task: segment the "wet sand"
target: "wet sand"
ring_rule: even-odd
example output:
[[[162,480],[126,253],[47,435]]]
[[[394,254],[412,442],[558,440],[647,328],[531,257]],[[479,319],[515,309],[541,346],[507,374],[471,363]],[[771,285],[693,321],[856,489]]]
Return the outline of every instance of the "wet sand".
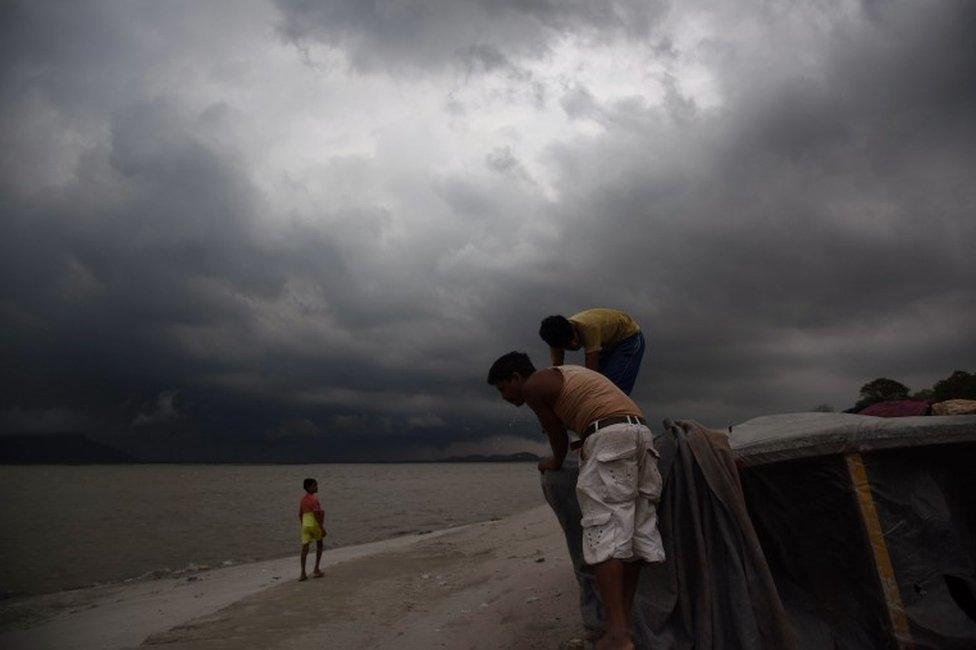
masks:
[[[575,583],[560,527],[548,507],[542,506],[504,519],[327,551],[323,559],[324,578],[298,582],[298,557],[293,557],[199,572],[189,575],[70,591],[0,603],[0,648],[129,648],[143,645],[173,648],[499,648],[559,648],[583,635]]]

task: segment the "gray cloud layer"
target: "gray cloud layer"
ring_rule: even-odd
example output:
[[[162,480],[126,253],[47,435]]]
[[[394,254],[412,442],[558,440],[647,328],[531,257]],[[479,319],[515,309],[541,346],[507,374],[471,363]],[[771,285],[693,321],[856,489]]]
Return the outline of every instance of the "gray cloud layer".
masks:
[[[860,383],[883,374],[920,388],[958,368],[974,370],[976,202],[976,53],[968,26],[976,23],[972,3],[869,3],[850,13],[841,4],[785,5],[512,2],[298,3],[284,1],[235,11],[209,6],[8,4],[3,8],[0,183],[0,317],[3,325],[1,423],[7,431],[87,430],[155,457],[241,457],[326,450],[335,457],[424,455],[454,441],[490,439],[500,433],[535,437],[531,416],[502,404],[483,383],[488,364],[512,347],[546,359],[535,333],[540,317],[595,306],[623,307],[643,323],[650,345],[635,396],[653,417],[693,417],[719,426],[767,412],[852,403]],[[259,171],[260,103],[274,97],[279,80],[255,75],[256,46],[269,47],[302,75],[323,65],[343,66],[350,79],[390,80],[442,95],[443,120],[475,119],[479,108],[450,99],[459,86],[479,88],[500,72],[507,97],[527,98],[523,110],[553,111],[593,129],[551,138],[531,161],[520,145],[531,133],[473,152],[482,167],[435,170],[417,119],[378,131],[370,154],[336,153],[314,172],[333,189],[322,195],[304,177],[291,181],[288,208]],[[677,72],[658,75],[663,100],[601,94],[572,75],[548,84],[538,68],[567,47],[640,52],[667,65],[690,58],[709,71],[721,103],[709,107]],[[702,14],[725,26],[716,35],[688,40],[689,22]],[[233,91],[189,93],[200,79]],[[280,124],[297,117],[279,110]]]
[[[550,42],[569,37],[597,43],[621,38],[640,39],[649,36],[653,23],[666,11],[665,3],[634,0],[574,0],[563,2],[543,0],[416,0],[405,2],[341,2],[309,3],[298,0],[277,0],[284,16],[279,27],[286,37],[298,41],[319,40],[346,50],[352,64],[361,71],[390,70],[401,73],[412,67],[427,68],[462,65],[474,70],[508,66],[525,57],[538,58],[548,55]]]

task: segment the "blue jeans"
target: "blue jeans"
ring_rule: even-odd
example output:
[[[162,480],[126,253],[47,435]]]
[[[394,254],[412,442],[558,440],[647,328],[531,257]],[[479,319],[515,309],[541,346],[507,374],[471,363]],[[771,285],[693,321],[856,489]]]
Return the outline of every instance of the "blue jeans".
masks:
[[[608,378],[627,395],[632,392],[645,349],[645,342],[643,334],[639,332],[612,347],[601,350],[599,358],[599,372]]]

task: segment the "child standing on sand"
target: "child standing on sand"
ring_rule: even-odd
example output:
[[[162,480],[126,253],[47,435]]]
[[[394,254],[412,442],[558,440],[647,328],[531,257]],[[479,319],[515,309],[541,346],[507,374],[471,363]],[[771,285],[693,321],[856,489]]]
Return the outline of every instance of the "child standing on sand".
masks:
[[[309,549],[309,545],[312,540],[316,540],[316,556],[313,577],[320,578],[323,574],[320,568],[320,563],[323,551],[323,538],[326,534],[324,527],[324,512],[316,495],[318,490],[317,481],[311,478],[307,478],[302,482],[306,493],[301,500],[299,510],[299,519],[301,523],[301,574],[299,580],[304,581],[308,579],[306,572],[306,560]]]

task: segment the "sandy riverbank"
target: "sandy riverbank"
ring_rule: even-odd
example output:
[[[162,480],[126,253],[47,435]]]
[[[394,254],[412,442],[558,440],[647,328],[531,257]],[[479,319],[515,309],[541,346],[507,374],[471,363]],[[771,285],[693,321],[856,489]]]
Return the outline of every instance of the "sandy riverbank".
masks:
[[[509,648],[558,648],[582,634],[576,587],[562,535],[554,516],[546,506],[500,520],[328,551],[323,561],[324,579],[297,583],[297,557],[222,568],[187,576],[84,589],[0,603],[0,648],[123,648],[158,644],[171,648]]]

